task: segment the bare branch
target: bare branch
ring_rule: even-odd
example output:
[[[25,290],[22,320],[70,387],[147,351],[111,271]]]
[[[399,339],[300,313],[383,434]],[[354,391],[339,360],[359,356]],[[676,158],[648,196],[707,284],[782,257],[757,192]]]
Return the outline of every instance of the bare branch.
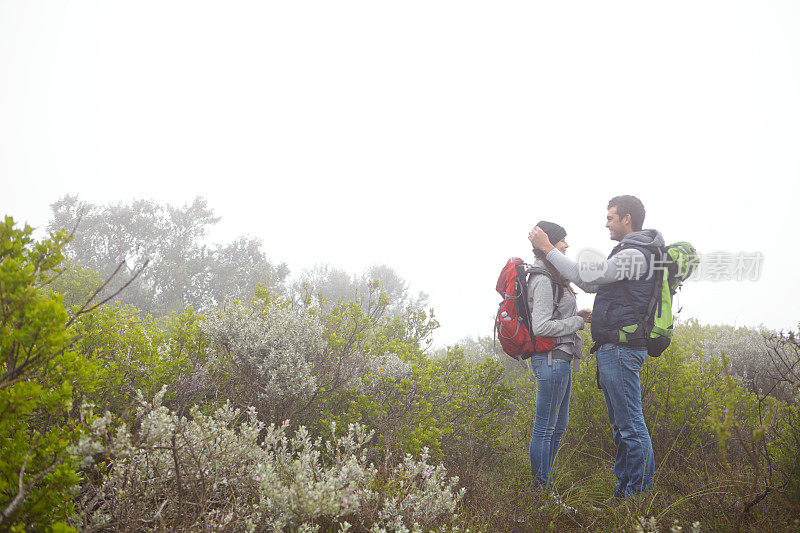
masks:
[[[18,486],[18,493],[8,506],[0,512],[0,524],[12,515],[18,506],[24,501],[27,492],[24,485],[24,477],[27,464],[32,448],[32,446],[27,452],[19,473]],[[31,485],[35,484],[43,476],[41,472],[40,475],[35,478]],[[55,463],[49,471],[45,471],[44,476],[55,467]]]

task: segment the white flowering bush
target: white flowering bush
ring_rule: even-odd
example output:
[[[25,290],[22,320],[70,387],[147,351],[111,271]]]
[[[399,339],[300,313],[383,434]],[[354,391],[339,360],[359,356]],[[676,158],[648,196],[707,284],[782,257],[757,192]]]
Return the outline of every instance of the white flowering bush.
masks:
[[[344,303],[334,306],[323,320],[314,310],[296,306],[271,294],[262,291],[252,302],[231,301],[210,313],[203,322],[202,331],[209,338],[210,348],[206,363],[195,371],[190,381],[190,387],[193,391],[232,401],[239,407],[254,405],[264,420],[278,423],[286,419],[302,418],[300,411],[326,399],[335,391],[362,390],[367,382],[364,377],[399,379],[408,375],[411,367],[396,355],[382,348],[376,352],[375,343],[369,340],[373,331],[381,326],[378,318],[367,315],[355,304]]]
[[[660,533],[661,529],[659,527],[658,520],[654,517],[645,518],[640,516],[638,516],[635,522],[633,530],[636,533]],[[685,531],[693,533],[701,533],[701,525],[699,521],[693,522],[689,528],[684,528],[676,518],[669,529],[669,533],[682,533]]]
[[[84,427],[77,442],[68,448],[68,452],[72,455],[78,466],[85,468],[94,465],[96,456],[109,453],[121,457],[129,456],[131,449],[130,434],[124,429],[111,438],[112,429],[114,424],[114,416],[107,410],[101,415],[95,416],[94,411],[95,405],[84,401],[79,410],[80,420]]]
[[[211,352],[206,364],[195,376],[194,387],[214,390],[217,396],[230,399],[242,406],[253,405],[272,420],[282,420],[291,416],[301,401],[310,397],[319,386],[318,367],[323,355],[323,327],[319,319],[304,309],[294,309],[278,299],[258,298],[249,302],[231,301],[207,315],[201,328],[211,341]]]
[[[108,437],[107,421],[98,423],[99,432],[106,436],[107,451],[113,450],[110,464],[101,480],[87,486],[82,499],[84,514],[77,525],[87,529],[111,529],[123,531],[164,529],[254,531],[315,531],[335,525],[379,532],[420,530],[455,519],[455,509],[465,490],[457,490],[458,478],[448,476],[444,466],[431,464],[426,450],[418,459],[408,455],[400,464],[381,472],[367,460],[365,449],[374,436],[361,425],[352,424],[345,435],[338,436],[334,426],[332,440],[313,439],[303,426],[290,435],[288,422],[268,426],[259,421],[254,407],[244,412],[227,404],[208,414],[195,407],[188,417],[180,416],[161,405],[165,390],[161,391],[150,405],[139,395],[136,432],[130,433],[124,426]],[[101,453],[95,444],[76,453]]]
[[[406,455],[404,461],[391,472],[388,483],[391,487],[391,496],[384,500],[378,515],[379,521],[392,531],[401,531],[409,520],[412,524],[429,523],[441,515],[453,515],[458,501],[464,496],[465,489],[457,490],[458,477],[448,478],[444,465],[433,467],[428,463],[429,455],[427,448],[423,448],[420,459],[416,459],[410,454]],[[377,531],[379,526],[375,524],[372,531]]]
[[[397,380],[408,377],[413,369],[411,364],[400,359],[397,355],[388,353],[373,357],[366,358],[365,372],[364,376],[374,379],[361,380],[357,383],[361,389],[367,391],[371,391],[377,383],[374,378],[381,379],[383,378]]]

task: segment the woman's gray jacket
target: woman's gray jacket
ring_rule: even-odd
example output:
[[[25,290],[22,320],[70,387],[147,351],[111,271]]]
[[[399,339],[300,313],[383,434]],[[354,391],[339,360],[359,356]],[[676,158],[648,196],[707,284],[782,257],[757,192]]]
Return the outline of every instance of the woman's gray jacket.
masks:
[[[573,356],[581,356],[581,342],[576,332],[584,328],[584,321],[581,317],[576,315],[577,309],[576,297],[565,286],[560,291],[562,295],[554,311],[554,293],[551,279],[544,274],[532,274],[529,279],[528,290],[528,306],[531,311],[531,335],[539,337],[555,337],[555,348]],[[546,269],[545,263],[537,257],[531,266]]]

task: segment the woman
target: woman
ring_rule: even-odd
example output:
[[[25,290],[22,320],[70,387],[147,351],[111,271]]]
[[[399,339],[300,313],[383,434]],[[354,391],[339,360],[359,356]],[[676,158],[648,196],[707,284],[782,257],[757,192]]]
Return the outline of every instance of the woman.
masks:
[[[552,485],[551,469],[562,437],[568,423],[572,379],[571,364],[574,358],[580,358],[581,344],[576,332],[591,320],[591,311],[585,310],[576,313],[577,308],[575,292],[539,250],[534,249],[535,259],[533,266],[548,270],[551,275],[533,274],[529,281],[527,298],[531,315],[531,336],[555,338],[555,348],[550,352],[532,356],[531,363],[537,380],[536,413],[530,447],[531,470],[534,486],[540,489],[550,489]],[[562,254],[569,247],[565,241],[566,233],[563,227],[551,222],[541,221],[537,224],[547,235],[550,241]],[[560,294],[560,299],[554,307],[554,282],[557,286],[556,299]]]

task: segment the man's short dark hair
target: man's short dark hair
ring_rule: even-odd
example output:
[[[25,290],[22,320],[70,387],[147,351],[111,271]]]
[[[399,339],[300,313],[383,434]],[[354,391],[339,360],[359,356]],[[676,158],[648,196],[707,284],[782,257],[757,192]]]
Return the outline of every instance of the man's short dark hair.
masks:
[[[627,214],[631,215],[632,228],[635,232],[642,230],[646,212],[642,202],[634,196],[629,195],[615,196],[609,201],[608,208],[616,207],[616,211],[620,219]]]

